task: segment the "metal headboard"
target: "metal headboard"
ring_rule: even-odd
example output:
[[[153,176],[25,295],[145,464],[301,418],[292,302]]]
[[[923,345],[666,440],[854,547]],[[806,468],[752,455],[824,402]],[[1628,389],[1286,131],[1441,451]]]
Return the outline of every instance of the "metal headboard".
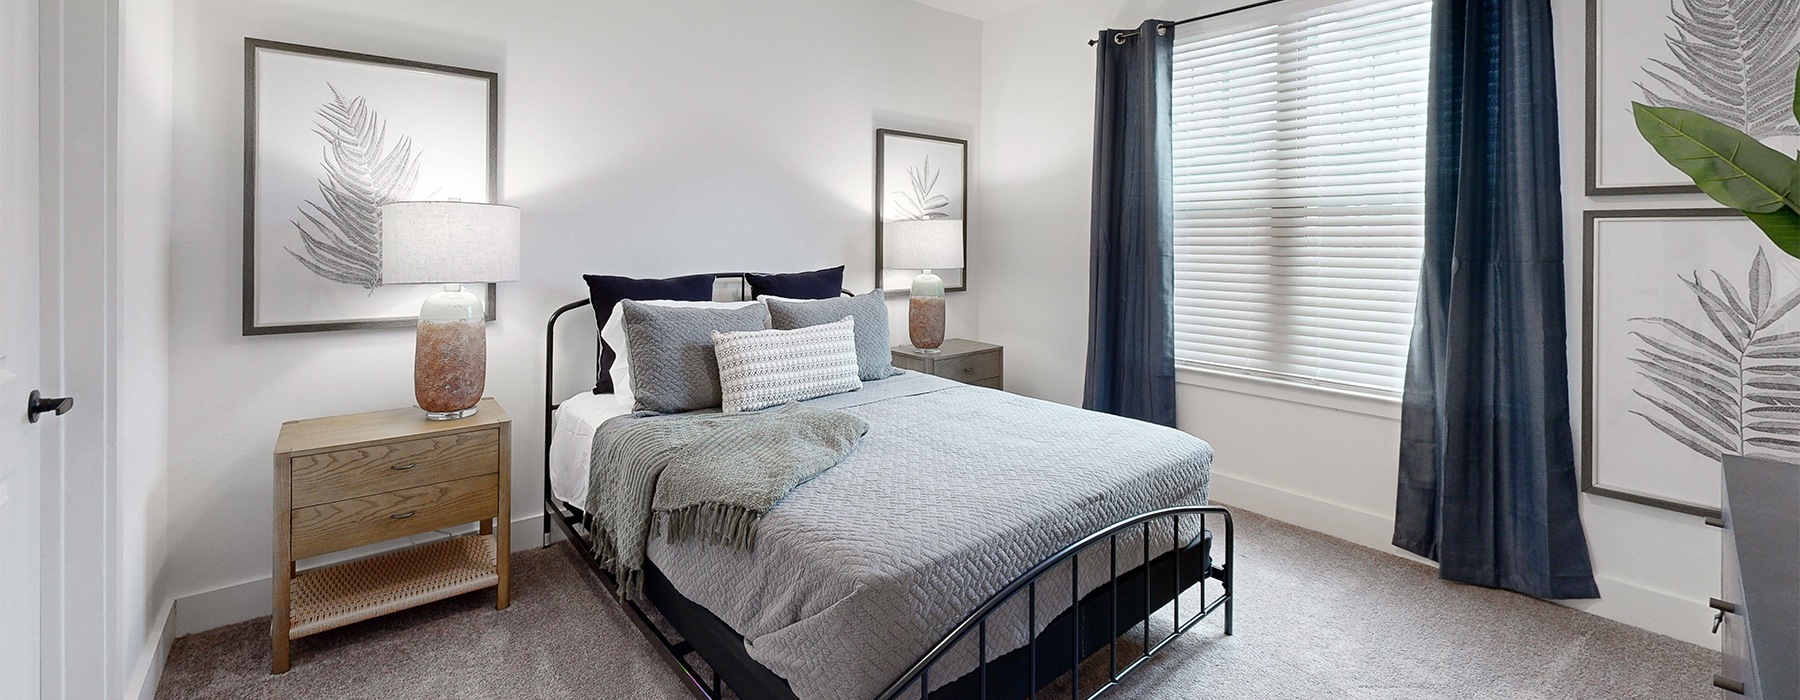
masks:
[[[555,357],[557,345],[556,331],[558,321],[567,313],[593,305],[590,297],[564,304],[552,313],[547,323],[546,332],[544,420],[543,492],[543,545],[548,546],[550,542],[551,523],[549,510],[552,497],[550,479],[550,452],[549,447],[554,435],[554,415],[560,404],[557,400],[555,381],[556,372]],[[748,282],[748,276],[755,273],[730,272],[712,274],[715,279],[714,294],[718,298],[720,280],[736,279],[738,283],[738,300],[749,300],[751,292]],[[840,289],[840,295],[854,296],[848,289]],[[596,377],[599,368],[596,363]]]

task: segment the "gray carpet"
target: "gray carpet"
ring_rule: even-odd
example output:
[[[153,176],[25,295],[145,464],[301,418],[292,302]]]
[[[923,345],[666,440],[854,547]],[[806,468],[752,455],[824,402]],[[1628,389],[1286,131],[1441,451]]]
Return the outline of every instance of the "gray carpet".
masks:
[[[1719,657],[1713,652],[1570,609],[1492,590],[1442,583],[1428,567],[1240,511],[1236,635],[1224,638],[1210,620],[1158,655],[1108,698],[1635,698],[1663,700],[1717,698],[1709,683]],[[173,646],[158,698],[688,698],[684,689],[566,546],[514,556],[514,603],[508,611],[494,612],[491,591],[473,594],[297,641],[289,674],[268,675],[267,618],[180,638]],[[1105,651],[1087,664],[1104,675]],[[1136,653],[1136,645],[1121,644],[1122,659]],[[1045,692],[1067,698],[1066,685]]]

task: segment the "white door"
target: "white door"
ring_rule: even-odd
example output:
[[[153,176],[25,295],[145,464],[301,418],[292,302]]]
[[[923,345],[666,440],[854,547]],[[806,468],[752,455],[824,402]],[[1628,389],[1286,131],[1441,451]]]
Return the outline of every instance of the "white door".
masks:
[[[0,2],[0,699],[35,700],[39,695],[39,619],[41,472],[39,427],[27,421],[27,396],[40,382],[39,231],[39,132],[37,2]]]

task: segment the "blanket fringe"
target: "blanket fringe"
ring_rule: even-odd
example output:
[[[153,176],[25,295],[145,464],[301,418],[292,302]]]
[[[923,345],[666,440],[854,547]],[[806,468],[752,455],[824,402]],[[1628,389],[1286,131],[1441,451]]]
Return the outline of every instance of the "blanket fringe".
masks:
[[[661,535],[672,542],[694,541],[725,546],[747,551],[754,548],[758,525],[762,513],[734,504],[710,502],[657,513],[658,529]]]
[[[589,533],[595,557],[614,579],[616,586],[614,593],[616,600],[642,601],[643,575],[642,570],[627,567],[618,555],[611,533],[598,528],[596,520],[590,515],[583,518],[583,523]]]

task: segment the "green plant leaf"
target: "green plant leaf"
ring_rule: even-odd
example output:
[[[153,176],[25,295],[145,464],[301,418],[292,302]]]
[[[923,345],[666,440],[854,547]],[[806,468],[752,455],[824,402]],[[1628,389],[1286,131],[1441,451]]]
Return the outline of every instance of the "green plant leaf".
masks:
[[[1786,208],[1800,210],[1792,190],[1796,174],[1795,160],[1714,119],[1684,109],[1657,107],[1634,103],[1634,114],[1639,131],[1660,155],[1695,181],[1700,188],[1719,202],[1748,213],[1770,213]]]
[[[1800,257],[1800,212],[1793,208],[1782,208],[1771,212],[1763,213],[1743,212],[1747,217],[1760,228],[1775,245],[1791,256]],[[1800,169],[1796,169],[1796,177],[1800,179]]]

